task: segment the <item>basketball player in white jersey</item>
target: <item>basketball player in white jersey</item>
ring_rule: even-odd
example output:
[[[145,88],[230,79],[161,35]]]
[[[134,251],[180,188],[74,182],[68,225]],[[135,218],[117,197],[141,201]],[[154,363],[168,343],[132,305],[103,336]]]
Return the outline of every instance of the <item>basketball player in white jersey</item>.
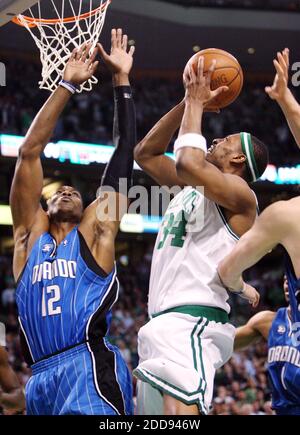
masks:
[[[205,105],[218,94],[227,90],[223,87],[211,92],[210,87],[211,77],[215,67],[213,62],[206,79],[203,72],[204,59],[200,57],[197,74],[190,68],[185,69],[184,80],[186,91],[185,100],[162,118],[136,148],[135,157],[140,166],[161,185],[171,187],[176,185],[184,188],[170,203],[158,235],[153,255],[149,295],[149,315],[151,320],[140,330],[138,340],[140,363],[134,373],[138,380],[138,414],[192,415],[207,414],[211,404],[215,371],[229,359],[232,353],[235,328],[229,323],[228,314],[230,309],[227,303],[228,295],[217,274],[217,265],[234,247],[239,237],[252,227],[256,217],[256,199],[248,184],[262,175],[268,162],[268,153],[265,146],[256,138],[247,133],[235,134],[222,139],[216,139],[208,150],[202,132],[202,118]],[[170,140],[181,123],[179,135],[174,147],[176,162],[164,155]],[[251,287],[244,295],[255,306],[258,302],[258,293]],[[198,218],[201,213],[204,221],[201,228]],[[197,186],[204,186],[204,195],[198,190]]]

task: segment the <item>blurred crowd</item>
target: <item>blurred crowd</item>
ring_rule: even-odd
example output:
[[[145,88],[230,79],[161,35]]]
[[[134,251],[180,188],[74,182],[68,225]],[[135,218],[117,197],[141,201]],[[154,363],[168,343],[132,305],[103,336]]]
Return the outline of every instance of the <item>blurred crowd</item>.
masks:
[[[209,140],[239,131],[249,131],[269,145],[271,161],[276,164],[295,164],[295,147],[284,118],[276,104],[268,99],[264,92],[264,84],[246,86],[240,98],[231,106],[219,114],[207,114],[204,133]],[[254,414],[271,414],[269,386],[266,371],[266,362],[267,350],[266,343],[261,342],[245,351],[235,354],[231,359],[217,374],[212,413],[241,415]],[[110,333],[111,341],[117,345],[130,369],[135,368],[138,362],[137,345],[137,332],[147,321],[147,296],[153,246],[151,242],[144,250],[144,254],[138,261],[124,255],[119,258],[118,269],[120,284],[120,297],[115,307]],[[84,93],[73,97],[58,123],[53,140],[63,139],[94,143],[111,144],[112,138],[113,102],[110,79],[104,77],[91,94]],[[7,61],[7,86],[1,89],[0,102],[0,132],[21,135],[26,133],[35,115],[47,97],[47,92],[39,90],[37,85],[40,73],[40,66],[29,62]],[[135,97],[139,138],[143,137],[159,118],[183,98],[183,89],[180,81],[154,78],[132,80]],[[2,256],[0,260],[0,320],[6,324],[8,357],[23,386],[32,374],[23,359],[18,334],[17,313],[15,303],[15,287],[12,275],[11,258]],[[274,265],[272,269],[256,267],[250,271],[247,278],[261,292],[261,302],[258,309],[276,309],[284,304],[282,285],[282,270]],[[254,313],[247,301],[233,297],[230,302],[232,308],[231,321],[236,325],[244,324]]]
[[[260,414],[272,414],[270,403],[270,393],[266,370],[267,345],[263,341],[242,352],[236,353],[224,367],[217,372],[212,414],[230,414],[237,415]],[[119,299],[114,308],[112,323],[110,331],[110,340],[119,347],[126,362],[131,370],[135,368],[138,362],[137,343],[137,331],[148,321],[147,308],[147,296],[153,244],[145,245],[144,254],[133,263],[127,255],[122,255],[118,261],[118,273],[120,284],[120,294]],[[7,333],[7,347],[9,354],[9,360],[16,372],[23,386],[24,386],[32,373],[23,360],[18,334],[17,313],[15,303],[15,289],[12,274],[10,257],[0,257],[0,321],[5,322]],[[282,271],[279,266],[269,271],[269,269],[256,267],[247,275],[247,280],[258,288],[261,294],[261,302],[258,310],[271,309],[275,310],[284,304],[282,285]],[[248,302],[238,297],[232,297],[230,302],[232,309],[231,320],[236,326],[244,323],[255,313]]]
[[[188,7],[194,6],[211,7],[217,7],[240,8],[247,8],[268,9],[283,10],[292,11],[296,11],[300,10],[300,1],[298,0],[239,0],[162,0],[170,3],[174,3],[182,5]]]
[[[295,159],[295,146],[294,141],[289,132],[285,119],[276,103],[270,100],[263,90],[266,83],[251,85],[247,84],[238,100],[219,114],[207,114],[204,124],[204,133],[208,141],[241,131],[249,131],[267,144],[270,150],[270,158],[272,163],[279,164],[291,164],[298,163]],[[105,77],[100,79],[100,84],[95,87],[93,92],[75,95],[71,100],[59,121],[53,138],[54,142],[61,139],[93,143],[112,144],[113,103],[112,90],[110,79]],[[0,132],[13,134],[24,135],[27,131],[35,115],[42,105],[48,95],[47,91],[39,91],[38,84],[40,73],[40,66],[29,62],[7,60],[5,64],[7,69],[7,86],[1,89],[0,102]],[[180,79],[149,78],[133,79],[133,86],[135,98],[137,118],[138,136],[140,140],[158,120],[164,114],[183,98],[183,87]]]

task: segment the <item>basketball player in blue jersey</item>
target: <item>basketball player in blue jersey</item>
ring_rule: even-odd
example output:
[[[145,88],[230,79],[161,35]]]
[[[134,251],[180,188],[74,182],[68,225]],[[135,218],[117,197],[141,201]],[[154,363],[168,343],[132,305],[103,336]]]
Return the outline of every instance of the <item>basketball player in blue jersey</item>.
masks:
[[[237,328],[234,346],[235,350],[241,350],[256,342],[262,337],[268,342],[268,370],[271,383],[272,397],[272,407],[276,412],[277,415],[300,415],[300,333],[298,343],[293,337],[293,329],[291,314],[291,305],[286,308],[280,308],[277,312],[267,311],[260,312],[251,318],[246,325]],[[289,290],[286,275],[284,278],[284,292],[286,301],[289,302]],[[300,296],[298,300],[300,307]]]
[[[127,207],[127,191],[119,192],[124,182],[131,183],[133,166],[133,148],[136,142],[135,113],[129,80],[129,74],[132,68],[134,48],[127,51],[127,36],[122,34],[122,29],[113,29],[111,53],[107,54],[100,44],[89,58],[89,45],[74,51],[64,71],[63,79],[36,117],[20,149],[11,191],[10,202],[13,216],[15,248],[13,269],[17,285],[17,300],[22,339],[28,363],[32,368],[33,375],[26,386],[27,413],[48,415],[71,414],[124,415],[133,413],[131,377],[118,349],[110,344],[107,337],[111,320],[111,309],[118,297],[118,283],[116,275],[114,243],[122,213]],[[71,186],[62,186],[48,202],[48,210],[44,211],[40,205],[43,183],[41,156],[51,137],[59,116],[77,87],[93,75],[98,63],[95,58],[98,51],[113,75],[115,106],[114,138],[116,145],[115,151],[104,172],[100,196],[84,210],[80,193]],[[108,213],[102,205],[108,198],[120,208],[120,214],[108,203]]]

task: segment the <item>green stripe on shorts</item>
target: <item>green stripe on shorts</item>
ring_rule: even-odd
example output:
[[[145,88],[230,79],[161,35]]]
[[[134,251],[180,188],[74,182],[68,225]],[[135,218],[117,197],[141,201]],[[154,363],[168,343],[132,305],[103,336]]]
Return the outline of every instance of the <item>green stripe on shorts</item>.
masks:
[[[190,315],[194,317],[204,317],[210,321],[218,322],[224,324],[229,323],[229,318],[227,312],[219,308],[197,305],[185,305],[171,308],[161,312],[153,314],[151,317],[154,318],[164,314],[175,312]]]

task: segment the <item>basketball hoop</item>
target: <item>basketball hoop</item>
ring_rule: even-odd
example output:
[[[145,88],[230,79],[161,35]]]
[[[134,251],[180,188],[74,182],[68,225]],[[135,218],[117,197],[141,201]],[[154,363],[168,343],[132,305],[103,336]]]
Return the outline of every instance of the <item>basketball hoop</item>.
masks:
[[[93,0],[50,0],[56,18],[48,18],[42,17],[41,0],[40,0],[34,8],[39,12],[35,15],[31,7],[27,16],[20,14],[12,20],[14,23],[24,27],[29,31],[40,51],[40,57],[42,64],[42,79],[39,83],[40,89],[55,90],[62,76],[66,64],[74,48],[78,48],[85,43],[92,43],[91,53],[97,45],[106,16],[106,12],[111,0],[98,0],[99,6],[93,9]],[[92,90],[92,86],[98,82],[98,78],[93,77],[83,84],[78,91],[79,92]],[[69,9],[73,15],[66,16]],[[77,8],[74,3],[78,4]]]

